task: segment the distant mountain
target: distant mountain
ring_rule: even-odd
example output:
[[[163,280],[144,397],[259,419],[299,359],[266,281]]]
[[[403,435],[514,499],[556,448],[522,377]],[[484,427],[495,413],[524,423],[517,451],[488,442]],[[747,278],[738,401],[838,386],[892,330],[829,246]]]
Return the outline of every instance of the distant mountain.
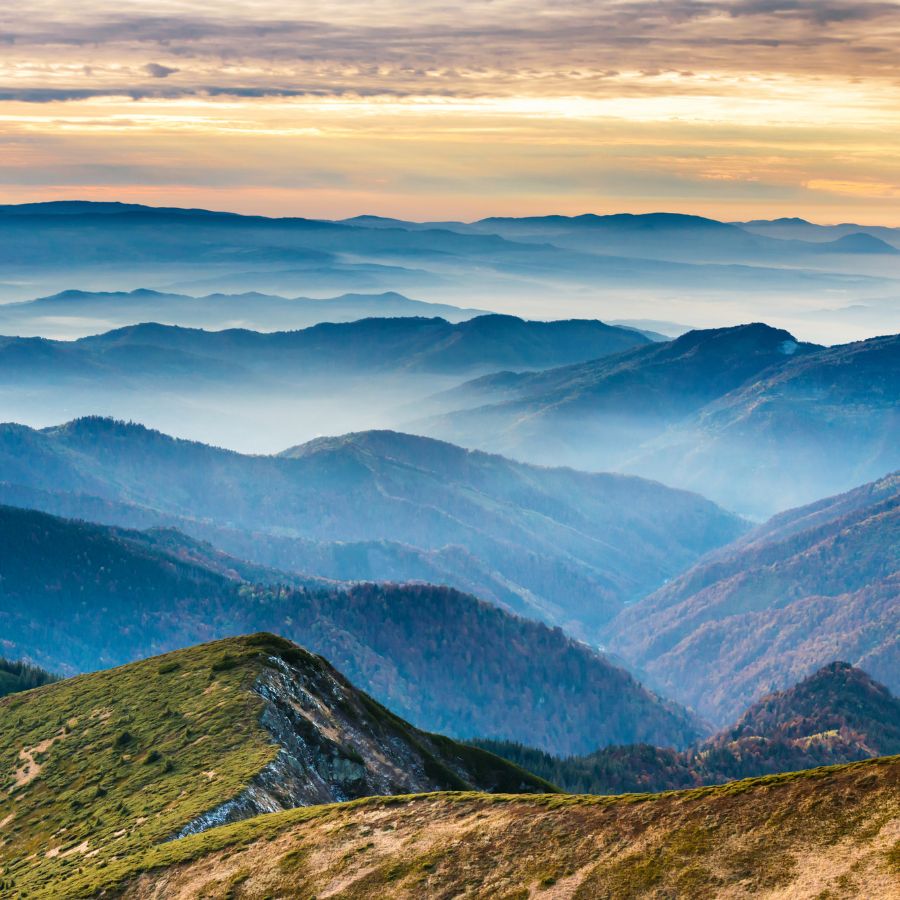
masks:
[[[888,897],[897,892],[890,847],[900,777],[900,761],[890,758],[655,797],[500,797],[471,793],[363,800],[342,806],[276,813],[148,850],[125,839],[113,864],[102,865],[115,849],[85,860],[65,882],[75,896],[119,892],[125,897],[191,896],[200,886],[211,895],[298,897],[351,895],[362,900],[386,897],[564,897],[587,898],[714,897],[737,885],[732,893],[758,897],[787,896]],[[27,890],[58,870],[59,863],[29,860]]]
[[[607,643],[670,695],[718,723],[734,717],[743,706],[766,693],[783,688],[837,657],[868,670],[893,691],[900,691],[900,604],[900,476],[896,473],[846,494],[785,513],[716,552],[647,598],[625,609],[607,629]]]
[[[94,417],[39,431],[13,425],[0,426],[0,481],[31,492],[23,501],[41,506],[65,492],[65,505],[48,507],[70,515],[89,515],[109,524],[177,526],[188,533],[262,565],[344,580],[406,580],[444,573],[442,580],[583,636],[592,635],[629,601],[644,595],[697,560],[704,552],[735,539],[746,528],[741,521],[702,498],[636,478],[533,467],[421,437],[388,432],[368,432],[314,441],[274,457],[243,455],[169,437],[139,426]]]
[[[426,397],[468,377],[510,367],[533,369],[602,356],[651,343],[650,338],[631,329],[608,326],[596,320],[528,321],[510,316],[488,315],[453,324],[442,319],[407,316],[321,324],[300,330],[263,333],[242,329],[210,331],[149,323],[130,326],[73,341],[0,337],[0,399],[4,418],[35,425],[93,414],[143,421],[163,431],[253,453],[268,453],[325,434],[397,426]]]
[[[602,794],[670,790],[829,765],[900,753],[900,701],[863,671],[835,661],[786,691],[773,693],[756,702],[732,726],[684,752],[644,745],[604,748],[592,754],[561,759],[535,749],[506,742],[476,740],[475,745],[509,759],[572,792]]]
[[[475,437],[482,428],[489,437],[491,420],[499,442],[516,449],[533,434],[539,442],[545,435],[554,442],[576,444],[576,436],[565,433],[573,421],[599,428],[611,436],[607,439],[615,460],[633,451],[634,440],[623,441],[621,430],[653,435],[674,421],[794,355],[821,349],[814,345],[798,343],[790,333],[760,323],[727,328],[690,331],[669,342],[649,344],[612,357],[534,373],[503,372],[479,378],[450,391],[438,398],[444,406],[457,406],[461,412],[428,424],[429,430]],[[600,448],[598,462],[602,466],[603,452]],[[590,435],[592,444],[602,435]]]
[[[195,647],[109,671],[91,674],[0,701],[0,752],[12,762],[7,787],[0,798],[1,821],[16,822],[16,839],[0,849],[4,897],[31,884],[35,896],[48,896],[39,885],[66,882],[72,857],[113,859],[127,847],[133,851],[262,813],[370,796],[446,790],[473,790],[545,794],[556,789],[493,755],[414,728],[356,688],[324,659],[272,634],[257,634]]]
[[[341,222],[240,215],[200,210],[166,209],[123,204],[68,203],[0,207],[0,301],[23,300],[77,288],[88,291],[119,292],[143,288],[190,294],[259,292],[284,296],[326,296],[351,292],[399,291],[456,306],[482,306],[546,317],[594,315],[597,308],[615,317],[656,317],[662,303],[670,320],[704,321],[705,303],[720,309],[723,296],[739,318],[773,316],[794,327],[794,315],[809,308],[809,300],[838,295],[848,304],[896,295],[897,270],[887,255],[868,252],[828,252],[812,242],[753,234],[741,227],[699,217],[668,214],[564,217],[552,216],[520,220],[491,219],[469,224],[454,222],[414,223],[363,216]],[[844,335],[869,336],[874,331],[838,321]],[[808,325],[817,334],[829,334],[828,321]]]
[[[759,517],[853,487],[900,467],[900,444],[893,438],[900,430],[900,335],[892,335],[796,355],[780,365],[713,401],[648,444],[622,468],[647,477],[664,477],[668,483],[695,490],[702,484],[704,493],[729,507]]]
[[[264,333],[243,329],[208,331],[155,324],[139,324],[70,342],[46,341],[30,338],[0,338],[0,371],[31,381],[75,374],[81,379],[93,372],[104,378],[124,376],[130,378],[181,377],[195,370],[204,376],[226,382],[231,371],[233,381],[246,375],[281,379],[361,373],[428,372],[462,374],[506,367],[541,368],[608,355],[650,343],[650,339],[632,329],[609,326],[595,320],[530,322],[512,316],[486,315],[453,324],[439,318],[404,317],[367,319],[339,324],[325,323],[297,331]]]
[[[830,241],[807,241],[796,225],[791,238],[784,233],[770,233],[771,229],[727,223],[699,216],[668,213],[634,214],[524,217],[520,218],[488,218],[472,224],[471,229],[500,235],[508,239],[549,241],[556,245],[582,251],[689,262],[744,262],[769,264],[788,259],[798,261],[811,254],[895,253],[896,249],[878,237],[862,232],[848,232]]]
[[[501,373],[478,379],[435,397],[431,407],[441,413],[410,425],[435,436],[539,462],[554,461],[593,470],[621,469],[701,491],[730,507],[759,517],[852,486],[900,465],[900,451],[890,437],[898,428],[896,396],[900,393],[900,337],[894,336],[828,348],[797,342],[789,332],[756,324],[688,333],[668,343],[651,345],[601,360],[530,374]]]
[[[560,631],[517,617],[452,589],[425,585],[299,586],[277,572],[267,572],[204,550],[184,553],[192,542],[173,534],[139,533],[57,518],[31,510],[0,507],[0,569],[3,573],[0,621],[7,654],[29,658],[60,672],[93,671],[199,642],[252,631],[273,629],[328,657],[353,681],[417,725],[467,738],[476,734],[534,742],[561,753],[582,752],[599,744],[640,740],[683,746],[695,738],[698,724],[682,710],[647,691],[626,672]]]
[[[148,322],[214,330],[238,328],[260,331],[283,331],[307,328],[323,322],[340,323],[375,317],[439,317],[454,323],[487,314],[484,310],[468,309],[413,300],[394,292],[378,294],[347,294],[327,299],[287,298],[253,292],[241,294],[214,294],[198,296],[139,289],[128,292],[95,292],[72,290],[26,302],[0,305],[0,334],[71,339],[108,331],[113,328]]]
[[[900,229],[881,226],[868,226],[852,223],[845,223],[833,225],[817,225],[801,218],[790,217],[771,220],[759,220],[732,223],[748,232],[784,240],[799,240],[811,242],[835,242],[848,235],[862,234],[869,235],[894,247],[900,248]]]
[[[819,245],[821,249],[837,253],[866,253],[890,255],[900,255],[900,248],[896,247],[873,235],[862,232],[854,232],[833,240]]]

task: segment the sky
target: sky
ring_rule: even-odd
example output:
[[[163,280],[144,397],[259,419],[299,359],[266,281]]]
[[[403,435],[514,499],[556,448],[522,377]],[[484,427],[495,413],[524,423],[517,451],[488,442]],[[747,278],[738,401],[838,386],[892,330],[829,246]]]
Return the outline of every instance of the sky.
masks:
[[[431,219],[552,213],[680,211],[731,220],[796,215],[816,221],[900,225],[900,1],[816,0],[483,0],[477,3],[434,0],[306,0],[219,0],[214,4],[189,0],[80,0],[32,0],[0,8],[0,203],[83,198],[333,218],[365,213]]]

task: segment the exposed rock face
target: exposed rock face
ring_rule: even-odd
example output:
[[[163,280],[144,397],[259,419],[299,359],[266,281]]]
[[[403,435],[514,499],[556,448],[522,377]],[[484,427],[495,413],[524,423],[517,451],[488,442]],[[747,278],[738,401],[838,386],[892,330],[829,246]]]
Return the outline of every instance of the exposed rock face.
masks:
[[[340,802],[365,796],[417,793],[445,790],[507,791],[532,793],[553,790],[552,786],[490,754],[414,728],[353,687],[323,659],[296,647],[269,657],[253,688],[264,700],[260,723],[280,748],[277,757],[259,772],[239,795],[192,820],[174,836],[181,837],[263,813],[304,806]]]

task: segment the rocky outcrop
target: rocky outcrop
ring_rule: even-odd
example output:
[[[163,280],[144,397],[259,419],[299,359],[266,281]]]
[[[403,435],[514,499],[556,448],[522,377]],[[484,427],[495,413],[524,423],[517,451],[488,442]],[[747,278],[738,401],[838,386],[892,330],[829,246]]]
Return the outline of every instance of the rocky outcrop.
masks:
[[[356,689],[321,657],[295,647],[269,657],[252,689],[264,700],[260,723],[279,747],[276,758],[256,775],[239,795],[190,821],[174,837],[182,837],[263,813],[303,806],[345,801],[365,796],[418,793],[445,790],[543,792],[554,789],[543,781],[487,753],[414,728]]]

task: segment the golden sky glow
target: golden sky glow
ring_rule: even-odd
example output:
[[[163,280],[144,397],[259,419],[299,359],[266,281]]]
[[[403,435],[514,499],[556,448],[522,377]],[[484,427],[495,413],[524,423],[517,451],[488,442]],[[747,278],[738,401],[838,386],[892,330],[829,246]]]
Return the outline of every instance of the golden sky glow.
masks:
[[[0,9],[0,202],[69,198],[117,199],[278,214],[337,217],[365,212],[423,218],[516,214],[672,210],[735,218],[800,215],[819,221],[859,221],[900,225],[900,3],[841,0],[590,0],[502,0],[474,3],[392,0],[377,2],[178,2],[32,0]]]

